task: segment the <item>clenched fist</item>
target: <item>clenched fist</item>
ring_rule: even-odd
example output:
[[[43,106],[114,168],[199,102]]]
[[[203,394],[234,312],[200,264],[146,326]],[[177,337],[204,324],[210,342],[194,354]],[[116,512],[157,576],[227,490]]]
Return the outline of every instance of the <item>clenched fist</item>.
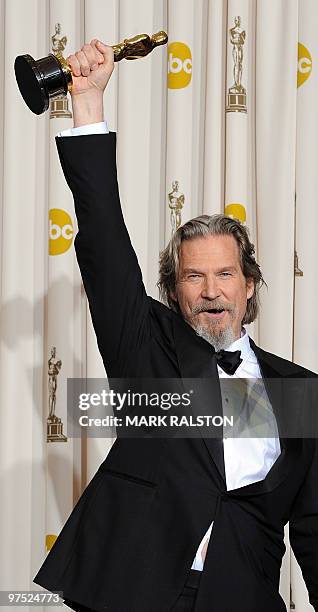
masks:
[[[101,94],[103,93],[109,80],[114,68],[114,53],[112,47],[102,43],[97,39],[93,39],[89,44],[85,44],[80,51],[68,56],[66,60],[72,71],[73,79],[73,83],[71,91],[72,98],[81,94],[94,93]]]
[[[66,60],[72,71],[73,81],[71,92],[72,104],[74,127],[100,122],[104,121],[103,98],[104,91],[114,68],[114,53],[112,47],[105,45],[96,39],[93,39],[90,44],[84,45],[81,50],[74,54],[67,57]]]

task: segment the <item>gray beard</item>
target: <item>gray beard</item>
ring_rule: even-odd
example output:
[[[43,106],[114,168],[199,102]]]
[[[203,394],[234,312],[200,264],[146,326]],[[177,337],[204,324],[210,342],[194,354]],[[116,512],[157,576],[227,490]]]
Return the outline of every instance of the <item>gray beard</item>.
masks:
[[[201,325],[194,328],[196,333],[201,337],[211,344],[214,348],[216,352],[222,349],[225,349],[231,345],[236,339],[233,330],[230,326],[225,329],[220,329],[217,333],[207,329]]]

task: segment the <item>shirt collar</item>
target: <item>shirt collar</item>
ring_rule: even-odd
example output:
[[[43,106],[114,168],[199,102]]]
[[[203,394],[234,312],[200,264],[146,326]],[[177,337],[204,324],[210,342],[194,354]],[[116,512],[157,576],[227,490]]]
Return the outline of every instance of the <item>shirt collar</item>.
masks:
[[[241,357],[243,361],[251,356],[251,354],[252,350],[250,345],[248,333],[247,333],[245,328],[243,327],[242,326],[241,337],[237,339],[230,345],[224,350],[229,351],[233,351],[240,350],[241,352]]]

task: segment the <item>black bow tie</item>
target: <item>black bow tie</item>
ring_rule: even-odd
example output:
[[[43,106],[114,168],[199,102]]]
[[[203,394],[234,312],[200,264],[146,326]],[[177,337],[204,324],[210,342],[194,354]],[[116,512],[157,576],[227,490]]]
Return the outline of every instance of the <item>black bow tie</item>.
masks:
[[[239,350],[233,352],[231,351],[227,351],[223,349],[215,352],[215,357],[218,364],[228,375],[233,375],[238,367],[243,361],[241,357],[241,351]]]

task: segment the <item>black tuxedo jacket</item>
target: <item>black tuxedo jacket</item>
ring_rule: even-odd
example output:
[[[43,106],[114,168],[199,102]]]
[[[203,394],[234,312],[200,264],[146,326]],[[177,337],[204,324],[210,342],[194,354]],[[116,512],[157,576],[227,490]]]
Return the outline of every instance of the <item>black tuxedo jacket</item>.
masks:
[[[247,612],[279,612],[287,610],[278,592],[281,562],[284,551],[284,525],[290,520],[290,540],[304,576],[312,605],[318,612],[318,456],[315,439],[280,438],[282,452],[264,480],[227,492],[221,440],[201,437],[197,439],[117,439],[72,512],[53,547],[34,579],[36,583],[49,590],[61,590],[71,606],[78,611],[93,610],[100,612],[167,612],[172,609],[182,590],[199,544],[212,519],[214,524],[197,598],[196,612],[231,612],[235,609]],[[220,401],[220,387],[213,347],[198,335],[181,317],[159,302],[146,295],[138,262],[125,226],[120,205],[116,167],[116,134],[56,138],[56,142],[65,178],[73,194],[79,229],[75,239],[75,247],[99,348],[109,377],[210,378],[210,395]],[[310,377],[315,375],[301,367],[262,350],[251,341],[264,379]],[[269,384],[268,391],[278,422],[281,405],[279,387],[272,391]]]

